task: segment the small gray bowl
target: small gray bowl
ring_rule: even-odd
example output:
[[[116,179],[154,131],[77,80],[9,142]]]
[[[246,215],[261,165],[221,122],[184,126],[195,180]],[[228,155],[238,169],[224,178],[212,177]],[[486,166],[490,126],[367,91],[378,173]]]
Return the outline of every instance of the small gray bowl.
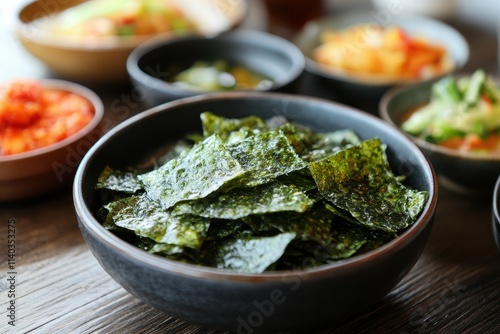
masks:
[[[500,156],[489,155],[461,152],[434,144],[413,136],[408,135],[424,152],[428,156],[438,175],[441,184],[449,189],[461,194],[491,196],[494,186],[500,172]],[[382,97],[379,107],[379,112],[382,119],[400,128],[406,114],[411,110],[419,106],[429,102],[431,94],[431,87],[435,81],[408,87],[400,87],[391,89]]]
[[[80,229],[91,251],[101,265],[122,287],[143,301],[171,315],[202,326],[245,333],[264,331],[274,333],[284,331],[309,330],[363,311],[389,293],[413,267],[423,250],[432,226],[437,202],[437,182],[431,165],[416,145],[395,128],[374,116],[331,102],[315,98],[276,93],[248,92],[233,92],[198,96],[172,101],[141,113],[113,128],[94,146],[81,163],[74,181],[74,203]],[[199,115],[205,111],[211,111],[225,117],[240,118],[254,114],[265,119],[279,115],[319,131],[332,131],[336,129],[353,129],[363,139],[378,137],[386,144],[389,162],[396,173],[406,175],[408,185],[416,189],[428,191],[429,198],[418,220],[397,238],[374,250],[339,262],[303,270],[269,272],[261,274],[241,274],[178,262],[151,254],[121,239],[104,228],[96,218],[100,200],[94,186],[104,165],[130,166],[186,134],[201,130]]]
[[[322,34],[326,31],[337,31],[361,24],[377,24],[382,26],[397,25],[413,36],[424,36],[430,41],[444,46],[448,51],[455,65],[453,71],[461,69],[467,61],[469,56],[469,48],[465,39],[457,30],[446,24],[431,18],[416,15],[398,14],[378,15],[374,12],[356,12],[348,14],[328,16],[309,23],[293,38],[294,42],[302,51],[306,57],[306,71],[311,74],[323,84],[328,86],[335,93],[339,96],[339,101],[347,102],[356,106],[366,100],[378,102],[382,95],[390,88],[399,85],[410,85],[429,80],[428,79],[410,80],[387,79],[381,76],[353,75],[332,70],[318,63],[313,57],[313,50],[320,45]]]
[[[127,70],[134,86],[143,93],[145,104],[150,107],[176,99],[207,93],[207,91],[186,89],[166,81],[166,77],[170,74],[173,67],[184,69],[188,68],[197,61],[209,61],[223,60],[240,65],[259,73],[273,81],[272,85],[261,90],[292,93],[297,91],[298,84],[305,67],[305,58],[301,51],[292,43],[280,37],[259,31],[245,30],[236,30],[213,37],[193,36],[174,39],[159,38],[151,40],[134,50],[130,55],[127,61]]]

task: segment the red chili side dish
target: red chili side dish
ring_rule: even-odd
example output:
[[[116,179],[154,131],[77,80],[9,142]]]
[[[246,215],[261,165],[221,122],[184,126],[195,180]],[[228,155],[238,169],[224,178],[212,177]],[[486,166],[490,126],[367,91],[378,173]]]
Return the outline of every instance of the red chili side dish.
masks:
[[[94,116],[94,108],[90,101],[79,95],[64,90],[45,88],[38,81],[24,80],[19,80],[0,85],[0,156],[10,155],[25,152],[50,145],[66,138],[77,132],[90,122]]]

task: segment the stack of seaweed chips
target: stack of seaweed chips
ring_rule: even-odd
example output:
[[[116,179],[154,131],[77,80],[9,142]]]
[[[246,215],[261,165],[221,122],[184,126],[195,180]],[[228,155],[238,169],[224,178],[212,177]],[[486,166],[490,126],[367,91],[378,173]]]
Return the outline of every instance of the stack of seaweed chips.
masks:
[[[238,119],[229,119],[206,112],[201,114],[203,135],[191,136],[192,143],[181,139],[166,156],[159,158],[155,167],[148,171],[104,169],[95,188],[102,192],[103,206],[99,212],[104,226],[126,240],[149,252],[179,261],[243,273],[261,273],[265,271],[308,268],[341,260],[373,249],[391,240],[416,221],[427,200],[427,193],[409,188],[403,184],[404,177],[393,175],[385,153],[385,147],[378,138],[361,141],[350,129],[321,134],[277,116],[266,121],[254,116]]]

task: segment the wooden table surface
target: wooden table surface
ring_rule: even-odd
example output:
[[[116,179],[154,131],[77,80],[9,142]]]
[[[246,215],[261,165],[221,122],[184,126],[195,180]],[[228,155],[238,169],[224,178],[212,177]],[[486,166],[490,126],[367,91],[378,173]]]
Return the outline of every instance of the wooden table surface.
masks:
[[[194,326],[156,310],[129,294],[108,276],[91,254],[78,230],[70,188],[65,190],[30,201],[0,204],[0,333],[169,333],[200,334],[220,332]],[[491,196],[473,198],[457,195],[440,186],[438,206],[433,229],[423,254],[413,269],[394,290],[367,311],[322,329],[318,333],[500,333],[500,254],[493,240],[491,224]],[[43,65],[27,54],[12,36],[10,31],[0,25],[0,81],[16,77],[55,77]],[[466,37],[471,47],[471,59],[464,70],[469,72],[479,67],[497,75],[497,41],[494,33],[456,21],[456,26]],[[132,91],[130,85],[119,87],[91,87],[103,98],[106,108],[106,117],[116,124],[144,109],[140,106],[129,106],[128,113],[117,113],[115,107]],[[13,268],[8,268],[7,232],[15,224],[15,262]],[[304,84],[300,93],[332,98],[327,91]],[[15,327],[10,324],[9,309],[12,299],[15,303]],[[371,105],[366,109],[373,112],[377,106]]]

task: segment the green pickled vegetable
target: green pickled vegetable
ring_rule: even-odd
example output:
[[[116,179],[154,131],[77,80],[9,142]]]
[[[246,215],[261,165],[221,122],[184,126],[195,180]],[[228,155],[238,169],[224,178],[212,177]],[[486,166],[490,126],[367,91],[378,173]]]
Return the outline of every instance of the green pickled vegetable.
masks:
[[[430,102],[424,106],[411,113],[410,117],[401,124],[401,128],[407,133],[433,143],[444,144],[452,139],[456,139],[452,147],[462,150],[474,150],[466,145],[466,139],[475,136],[481,140],[487,140],[491,136],[497,134],[500,127],[500,91],[484,71],[478,70],[468,77],[463,77],[458,80],[451,76],[441,79],[432,86],[432,94]],[[500,143],[495,147],[491,151],[500,151]]]

